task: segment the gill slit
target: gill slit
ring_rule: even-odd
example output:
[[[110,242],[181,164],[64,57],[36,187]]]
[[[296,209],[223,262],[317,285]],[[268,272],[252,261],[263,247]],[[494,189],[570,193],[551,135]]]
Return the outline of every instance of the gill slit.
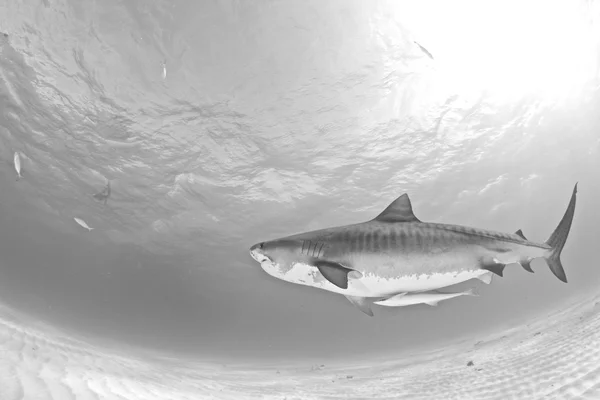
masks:
[[[325,244],[324,242],[315,242],[313,247],[313,245],[312,241],[308,240],[303,240],[302,244],[301,253],[301,254],[312,255],[312,257],[318,258],[320,257]]]
[[[320,258],[322,250],[324,246],[324,243],[321,243],[321,245],[317,254],[317,258]]]

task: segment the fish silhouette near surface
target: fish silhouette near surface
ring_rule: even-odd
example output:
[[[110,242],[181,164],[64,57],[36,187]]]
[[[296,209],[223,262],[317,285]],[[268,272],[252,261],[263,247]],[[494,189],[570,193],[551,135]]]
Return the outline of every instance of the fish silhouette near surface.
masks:
[[[13,157],[15,171],[17,172],[17,176],[16,180],[18,181],[22,178],[21,171],[21,161],[20,156],[18,152],[15,152],[14,155],[14,159]]]
[[[109,198],[111,194],[111,190],[110,181],[107,181],[107,183],[103,190],[100,192],[92,195],[92,197],[99,201],[103,201],[105,205],[106,203],[107,205],[108,198]]]
[[[74,217],[74,219],[76,223],[89,231],[92,231],[94,228],[89,227],[87,223],[81,219],[76,217]]]
[[[448,224],[422,222],[414,215],[409,197],[406,193],[399,197],[374,219],[367,222],[312,231],[256,244],[250,248],[250,254],[268,274],[285,281],[314,287],[343,295],[363,312],[372,316],[369,298],[378,297],[380,302],[403,293],[425,292],[457,284],[472,279],[489,280],[490,272],[502,277],[506,264],[519,263],[526,271],[533,272],[529,263],[536,258],[544,258],[553,274],[561,281],[567,282],[560,256],[568,236],[575,211],[577,188],[575,184],[568,207],[561,221],[546,242],[540,243],[528,240],[520,229],[512,234]]]
[[[420,49],[423,53],[427,55],[430,59],[434,60],[434,58],[430,52],[424,47],[422,45],[415,41],[413,41]]]

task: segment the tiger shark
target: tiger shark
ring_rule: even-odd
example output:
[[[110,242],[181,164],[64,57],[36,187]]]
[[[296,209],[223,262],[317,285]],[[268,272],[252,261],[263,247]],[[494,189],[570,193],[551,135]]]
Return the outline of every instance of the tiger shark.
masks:
[[[276,278],[289,282],[309,286],[344,295],[352,303],[367,315],[373,316],[369,299],[375,297],[382,301],[404,293],[425,292],[457,284],[472,279],[479,279],[489,284],[492,274],[502,277],[506,264],[518,263],[529,272],[533,273],[530,263],[534,259],[543,257],[554,275],[566,284],[567,280],[560,258],[572,224],[576,202],[577,184],[575,184],[566,212],[555,230],[545,242],[540,243],[528,240],[520,229],[511,234],[457,225],[423,222],[414,215],[408,194],[403,194],[372,220],[360,223],[317,230],[259,243],[250,247],[250,254],[261,266],[264,271]]]

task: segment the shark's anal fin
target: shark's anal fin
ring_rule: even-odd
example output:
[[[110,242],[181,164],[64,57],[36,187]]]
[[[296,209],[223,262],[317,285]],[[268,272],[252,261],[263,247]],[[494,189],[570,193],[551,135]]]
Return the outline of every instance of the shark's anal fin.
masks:
[[[377,216],[374,220],[382,222],[422,222],[413,214],[412,206],[409,198],[406,193],[399,197],[394,201],[382,212]]]
[[[346,295],[345,297],[355,306],[359,309],[364,313],[372,317],[374,315],[372,311],[370,303],[368,302],[366,298],[362,297],[352,296]]]
[[[521,266],[527,271],[531,273],[534,273],[533,269],[531,267],[531,260],[525,260],[520,262]]]
[[[338,263],[322,260],[315,260],[312,264],[317,267],[320,273],[330,282],[338,287],[344,289],[348,289],[348,275],[352,270],[343,266]]]
[[[500,263],[494,260],[484,260],[486,261],[482,261],[482,263],[481,268],[489,271],[501,277],[503,277],[503,273],[504,269],[506,266],[506,264]]]
[[[522,238],[522,239],[527,240],[527,239],[523,233],[521,229],[520,229],[516,231],[515,234]]]

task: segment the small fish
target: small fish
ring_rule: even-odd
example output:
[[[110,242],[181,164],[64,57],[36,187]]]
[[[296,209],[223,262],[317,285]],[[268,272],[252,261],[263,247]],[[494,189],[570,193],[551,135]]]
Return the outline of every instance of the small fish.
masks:
[[[104,204],[107,204],[108,198],[109,198],[111,194],[111,189],[110,182],[111,181],[107,180],[107,183],[104,189],[100,192],[93,195],[91,196],[100,201],[104,201]]]
[[[422,45],[415,41],[413,41],[421,50],[424,53],[431,59],[434,60],[434,58],[430,52],[424,47]]]
[[[163,79],[166,79],[167,74],[166,65],[166,61],[164,61],[162,62],[163,70],[163,75],[162,73]]]
[[[94,228],[89,227],[86,222],[81,219],[74,217],[75,222],[81,226],[89,231],[93,230]]]
[[[444,293],[437,291],[433,291],[418,293],[399,294],[379,301],[375,301],[374,303],[379,305],[386,306],[395,307],[419,304],[426,304],[432,306],[437,306],[439,302],[464,295],[471,296],[478,296],[472,288],[463,292],[457,293]]]
[[[20,172],[21,170],[21,163],[20,156],[18,152],[15,152],[14,155],[14,166],[17,173],[17,181],[21,179],[22,177]]]

